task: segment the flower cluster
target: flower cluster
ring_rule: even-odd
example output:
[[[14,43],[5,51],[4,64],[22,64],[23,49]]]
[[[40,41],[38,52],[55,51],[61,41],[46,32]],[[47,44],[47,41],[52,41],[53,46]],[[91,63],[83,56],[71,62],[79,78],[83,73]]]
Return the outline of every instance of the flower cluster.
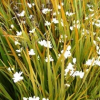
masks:
[[[44,8],[42,11],[43,14],[47,14],[48,12],[52,11],[52,9]]]
[[[49,57],[46,57],[45,61],[47,62],[50,61],[50,62],[55,60],[49,55]]]
[[[74,19],[73,24],[73,26],[70,26],[70,30],[72,30],[76,27],[78,29],[80,29],[80,25],[79,20],[75,21]]]
[[[68,12],[67,10],[66,14],[67,16],[71,16],[75,14],[76,13]]]
[[[81,78],[85,77],[84,76],[84,72],[80,71],[75,71],[74,65],[72,64],[73,63],[69,63],[65,70],[65,77],[68,73],[69,72],[71,73],[68,75],[75,77],[75,76],[79,76]],[[76,63],[76,59],[74,57],[73,62],[75,64]]]
[[[33,3],[27,3],[28,7],[31,8],[32,8],[33,5],[33,8],[35,4]]]
[[[30,98],[23,97],[23,100],[40,100],[40,98],[38,97],[32,96],[34,97],[28,97]],[[46,99],[47,98],[42,98],[42,100],[50,100],[48,98]]]
[[[91,65],[94,66],[95,65],[100,66],[100,58],[98,56],[98,59],[92,58],[93,59],[89,59],[86,61],[86,65],[91,66]]]
[[[49,41],[47,41],[43,40],[42,42],[42,40],[37,42],[42,46],[49,48],[52,48],[51,42]]]
[[[64,56],[66,59],[71,56],[71,51],[70,53],[71,47],[70,45],[69,45],[66,50],[65,53],[63,49],[61,52],[62,54],[64,52]]]

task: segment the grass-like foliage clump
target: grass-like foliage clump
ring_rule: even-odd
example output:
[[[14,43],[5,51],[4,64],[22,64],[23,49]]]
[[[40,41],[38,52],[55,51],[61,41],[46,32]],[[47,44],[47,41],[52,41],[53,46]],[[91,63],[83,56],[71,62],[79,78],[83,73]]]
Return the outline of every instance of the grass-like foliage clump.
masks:
[[[100,1],[98,0],[1,0],[0,5],[0,100],[93,100],[100,99]]]

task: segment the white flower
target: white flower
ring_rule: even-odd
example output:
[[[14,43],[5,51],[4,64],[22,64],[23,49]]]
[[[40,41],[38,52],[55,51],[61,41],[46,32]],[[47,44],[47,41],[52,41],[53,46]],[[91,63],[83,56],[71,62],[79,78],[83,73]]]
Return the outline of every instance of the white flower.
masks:
[[[22,72],[18,72],[20,73],[16,72],[13,76],[15,77],[13,79],[15,83],[24,79],[23,78],[21,75],[22,75]]]
[[[32,3],[32,6],[35,6],[35,3]]]
[[[54,61],[54,60],[49,54],[49,58],[47,56],[45,60],[47,63],[49,59],[49,62],[50,61]]]
[[[52,11],[52,9],[44,8],[42,11],[43,14],[47,14],[48,12]]]
[[[83,78],[84,74],[84,72],[80,71],[81,72],[77,71],[73,71],[76,69],[73,67],[74,65],[73,66],[70,62],[65,70],[65,75],[64,73],[65,77],[68,73],[69,72],[70,72],[70,76],[74,76],[72,77],[79,76],[81,78]],[[69,86],[70,86],[70,85],[69,84]]]
[[[66,82],[65,86],[70,87],[70,84],[67,84]]]
[[[95,20],[99,23],[100,23],[100,20]]]
[[[45,26],[50,26],[52,24],[50,22],[46,21],[45,22]]]
[[[96,50],[99,50],[99,46],[97,44],[96,46]]]
[[[41,98],[37,97],[34,96],[33,98],[31,97],[30,96],[28,100],[39,100]]]
[[[54,19],[53,17],[52,22],[56,24],[60,22],[55,18]]]
[[[93,66],[94,64],[93,59],[95,58],[91,59],[89,59],[86,61],[86,65],[90,66],[93,62]]]
[[[64,2],[62,2],[61,4],[63,7],[64,3]]]
[[[24,9],[20,14],[16,14],[20,17],[24,17],[25,13]]]
[[[69,71],[70,70],[66,68],[64,71],[65,71],[65,75],[64,73],[65,77]]]
[[[29,52],[29,55],[35,55],[35,53],[33,49],[32,48]]]
[[[21,54],[18,54],[18,56],[21,56]]]
[[[71,56],[71,52],[70,51],[71,47],[70,44],[67,48],[67,49],[64,54],[64,57],[67,58]],[[63,53],[63,50],[60,52]]]
[[[94,40],[93,41],[93,42],[96,46],[96,41]]]
[[[95,26],[100,27],[100,23],[98,24],[99,23],[95,23]]]
[[[95,60],[95,62],[94,63],[99,66],[100,66],[100,61],[99,60]]]
[[[75,77],[76,76],[80,76],[78,77],[83,78],[84,76],[84,72],[80,71],[79,73],[79,71],[75,71],[72,76]]]
[[[35,32],[35,28],[29,31],[30,33],[34,33]]]
[[[98,55],[100,55],[100,49],[97,51]]]
[[[86,65],[91,65],[92,61],[90,58],[87,62],[86,60]]]
[[[75,25],[71,26],[70,25],[70,30],[74,30],[72,29],[75,28],[75,27],[79,29],[80,27],[79,20],[75,21],[74,19],[73,24]]]
[[[76,58],[73,58],[73,62],[75,65],[76,61]]]
[[[100,37],[98,37],[97,38],[100,42]]]
[[[94,10],[90,8],[89,7],[89,11],[93,12]]]
[[[69,63],[65,70],[65,74],[64,75],[66,76],[70,70],[70,74],[71,76],[74,72],[74,67],[72,66],[75,66],[71,64],[71,63]]]
[[[73,23],[76,24],[74,23],[78,24],[79,22],[79,20],[75,21],[74,19]]]
[[[52,48],[51,43],[50,41],[45,41],[47,42],[43,45],[48,48]]]
[[[20,53],[23,49],[24,48],[19,48],[21,49],[17,49],[16,52]]]
[[[84,77],[84,72],[81,71],[79,75],[81,79],[82,78]]]
[[[28,97],[30,98],[23,97],[23,100],[40,100],[40,98],[38,97],[33,96],[35,97]],[[43,99],[46,100],[50,100],[48,99]]]
[[[58,9],[61,9],[61,7],[62,6],[58,5]],[[63,6],[64,4],[62,1],[61,5]]]
[[[12,23],[11,26],[12,30],[14,27],[14,25]]]
[[[45,47],[52,48],[51,43],[52,42],[43,40],[42,42],[42,40],[38,42],[40,45]]]
[[[19,31],[15,31],[18,33],[15,35],[19,36],[22,35],[22,31],[18,32]]]
[[[70,50],[71,48],[70,44],[67,48],[67,50]]]
[[[72,31],[73,30],[73,26],[70,26],[70,30]]]
[[[19,53],[23,50],[20,49],[18,50],[15,51]]]
[[[85,17],[85,20],[88,20],[89,18],[90,17]]]
[[[61,7],[62,6],[58,5],[58,9],[61,9]]]
[[[27,7],[32,8],[32,4],[28,3],[26,4],[29,6]]]
[[[87,7],[90,7],[88,8],[93,7],[93,5],[87,4]]]
[[[42,40],[38,42],[41,46],[45,46],[43,45],[47,42],[44,40],[42,42]]]
[[[70,51],[66,51],[64,54],[64,57],[67,58],[71,56],[71,52]]]
[[[84,76],[84,72],[81,71],[79,74],[80,78],[83,78]]]
[[[73,66],[75,66],[70,63],[69,63],[67,67],[67,69],[72,70],[74,70]]]
[[[98,60],[100,60],[100,56],[98,56]]]
[[[71,16],[75,14],[75,13],[70,12],[70,14],[67,10],[66,14],[67,16]]]
[[[76,27],[78,30],[80,28],[80,24],[75,24],[74,27]]]
[[[15,45],[19,45],[21,44],[17,41],[15,41]]]
[[[81,72],[77,72],[79,73],[75,76],[80,76],[80,78],[83,78],[84,76],[84,72],[80,71]]]
[[[31,15],[30,14],[29,19],[31,19],[33,15]]]
[[[55,13],[57,12],[53,12],[53,16],[56,16],[56,14],[60,14],[60,12]]]
[[[14,68],[10,68],[9,66],[8,71],[12,72],[11,71],[13,70],[14,72]]]
[[[48,98],[46,99],[47,98],[42,98],[42,100],[50,100]]]
[[[24,97],[23,96],[23,100],[28,100],[28,98]]]
[[[94,13],[89,16],[91,17],[95,16],[94,15]]]
[[[62,40],[64,37],[67,38],[67,35],[61,35]]]

